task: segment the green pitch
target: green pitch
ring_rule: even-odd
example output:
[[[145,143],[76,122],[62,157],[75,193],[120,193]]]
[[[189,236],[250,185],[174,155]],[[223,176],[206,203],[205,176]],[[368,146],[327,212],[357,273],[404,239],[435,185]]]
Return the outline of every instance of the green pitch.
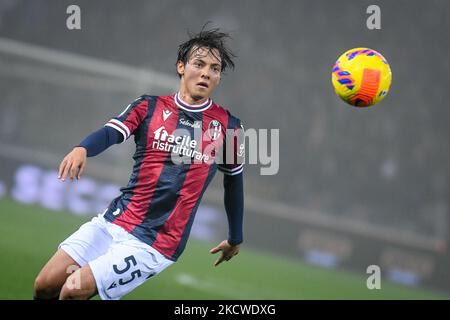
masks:
[[[389,283],[382,279],[382,290],[367,290],[365,269],[358,275],[342,271],[324,269],[283,257],[259,252],[243,246],[239,255],[232,260],[217,267],[211,266],[217,257],[208,253],[215,243],[205,243],[191,239],[184,253],[178,262],[128,295],[123,299],[450,299],[449,295],[405,287]],[[0,299],[32,299],[34,279],[40,269],[54,252],[58,244],[90,218],[74,216],[64,212],[53,212],[34,206],[21,205],[3,198],[0,202],[0,251],[1,255],[0,272]]]

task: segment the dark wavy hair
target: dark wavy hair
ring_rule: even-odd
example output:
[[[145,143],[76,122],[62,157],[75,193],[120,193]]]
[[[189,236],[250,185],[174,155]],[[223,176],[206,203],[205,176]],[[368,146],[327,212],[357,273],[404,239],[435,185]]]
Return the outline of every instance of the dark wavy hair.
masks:
[[[229,34],[222,32],[217,28],[206,30],[207,22],[198,34],[193,35],[188,33],[190,38],[189,40],[179,45],[176,64],[180,61],[186,64],[193,51],[194,51],[200,48],[207,48],[217,59],[221,61],[221,72],[223,72],[229,68],[234,69],[234,65],[233,58],[236,57],[227,46],[225,42],[226,38],[231,38]],[[220,56],[218,57],[213,49],[217,49]],[[178,74],[180,78],[182,76]]]

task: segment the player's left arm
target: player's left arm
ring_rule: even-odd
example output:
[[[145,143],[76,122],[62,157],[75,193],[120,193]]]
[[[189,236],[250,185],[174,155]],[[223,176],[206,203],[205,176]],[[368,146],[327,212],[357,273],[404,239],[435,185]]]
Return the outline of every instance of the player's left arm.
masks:
[[[218,164],[218,169],[224,173],[224,178],[223,182],[224,188],[224,201],[229,227],[228,239],[223,241],[216,247],[210,250],[211,254],[221,252],[221,255],[213,265],[216,266],[223,262],[229,260],[239,253],[240,245],[243,241],[243,222],[244,200],[243,174],[244,154],[244,130],[240,120],[230,115],[228,128],[233,130],[231,138],[229,137],[225,138],[223,164]],[[234,150],[233,159],[230,163],[226,156],[226,151],[229,147]],[[234,142],[230,146],[226,146],[227,142]]]
[[[224,198],[225,208],[227,215],[229,230],[228,239],[223,241],[216,247],[210,250],[211,254],[221,252],[221,256],[215,261],[214,266],[216,266],[225,261],[229,260],[239,253],[240,245],[243,241],[243,213],[244,203],[243,180],[243,174],[242,172],[236,175],[224,175],[224,187],[225,191]]]

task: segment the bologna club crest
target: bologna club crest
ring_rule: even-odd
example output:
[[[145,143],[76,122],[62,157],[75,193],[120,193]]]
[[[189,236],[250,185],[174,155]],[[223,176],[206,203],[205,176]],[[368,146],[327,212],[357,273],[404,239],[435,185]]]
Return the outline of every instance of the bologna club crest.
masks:
[[[220,137],[221,133],[221,125],[219,121],[217,120],[213,120],[209,123],[208,130],[208,135],[212,141],[214,141],[218,139]]]

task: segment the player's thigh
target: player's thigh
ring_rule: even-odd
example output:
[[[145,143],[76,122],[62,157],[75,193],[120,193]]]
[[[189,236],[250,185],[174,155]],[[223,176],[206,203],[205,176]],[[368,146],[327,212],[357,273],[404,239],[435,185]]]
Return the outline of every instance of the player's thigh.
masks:
[[[64,284],[66,280],[70,275],[74,271],[79,268],[79,266],[76,261],[63,250],[59,249],[50,259],[45,265],[40,272],[37,277],[35,282],[35,286],[37,290],[51,289],[60,289]]]
[[[118,299],[130,292],[150,278],[158,274],[173,263],[151,247],[147,246],[147,248],[127,245],[126,243],[117,243],[111,246],[110,250],[104,255],[89,263],[95,279],[98,292],[102,300]]]
[[[85,266],[89,262],[106,253],[112,241],[112,236],[106,231],[106,222],[102,216],[92,218],[92,220],[84,224],[75,232],[62,242],[58,247],[63,250],[77,262],[81,267]]]

